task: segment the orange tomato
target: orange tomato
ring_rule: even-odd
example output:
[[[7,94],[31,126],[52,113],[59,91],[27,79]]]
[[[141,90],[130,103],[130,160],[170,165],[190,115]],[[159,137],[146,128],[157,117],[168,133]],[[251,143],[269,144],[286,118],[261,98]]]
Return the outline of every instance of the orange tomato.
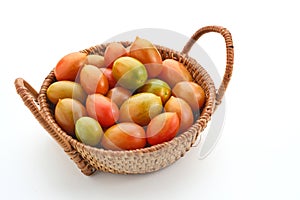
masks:
[[[189,127],[191,127],[194,121],[194,117],[193,112],[191,108],[188,103],[184,100],[183,99],[172,96],[171,96],[169,100],[166,103],[164,108],[166,112],[176,112],[180,120],[180,126],[179,133],[186,131]]]
[[[194,82],[188,81],[183,81],[178,83],[173,87],[172,92],[172,94],[177,97],[179,97],[185,100],[191,107],[194,112],[198,112],[204,104],[205,102],[205,93],[201,86]]]
[[[146,143],[146,135],[144,129],[140,126],[134,123],[126,122],[127,123],[122,123],[116,124],[106,130],[101,141],[101,145],[106,149],[113,150],[132,150],[141,148],[145,147]]]
[[[162,68],[162,58],[159,52],[155,46],[149,41],[138,37],[137,36],[135,40],[130,47],[129,56],[135,58],[145,65],[149,78],[152,78],[157,76],[161,72]]]
[[[74,52],[66,55],[62,58],[60,60],[57,64],[54,70],[54,72],[55,76],[58,81],[63,80],[75,81],[76,78],[81,68],[85,64],[87,56],[87,54],[78,52]]]
[[[180,123],[178,116],[175,112],[166,112],[158,115],[152,119],[148,125],[146,132],[147,137],[147,141],[150,145],[154,145],[165,142],[169,141],[175,137],[179,129]]]
[[[69,98],[65,98],[59,100],[55,108],[55,119],[56,121],[63,130],[68,134],[74,137],[75,135],[75,124],[78,119],[82,117],[87,115],[87,113],[85,107],[78,101],[74,99]]]
[[[161,72],[158,76],[158,78],[168,83],[171,88],[177,83],[181,81],[192,81],[192,78],[189,72],[184,66],[183,64],[175,60],[171,59],[167,59],[163,61],[163,67]]]

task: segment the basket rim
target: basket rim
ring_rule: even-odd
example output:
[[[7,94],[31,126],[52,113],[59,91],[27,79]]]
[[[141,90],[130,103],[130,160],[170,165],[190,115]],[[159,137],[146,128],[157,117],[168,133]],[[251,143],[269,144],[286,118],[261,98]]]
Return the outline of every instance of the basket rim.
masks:
[[[216,95],[216,91],[214,83],[211,77],[208,73],[196,60],[191,57],[187,55],[163,46],[154,44],[160,52],[166,56],[163,60],[169,57],[183,63],[185,67],[187,63],[192,66],[199,70],[201,69],[201,73],[195,74],[191,74],[194,82],[198,75],[205,78],[203,85],[205,83],[209,89],[205,91],[206,95],[206,102],[198,118],[194,122],[192,126],[186,131],[181,133],[170,141],[162,143],[155,145],[133,150],[109,150],[102,148],[89,146],[80,142],[69,135],[57,124],[54,118],[46,93],[47,89],[55,80],[54,69],[52,69],[45,79],[42,85],[37,99],[38,99],[42,114],[45,118],[61,136],[69,142],[73,148],[78,149],[85,148],[88,152],[92,152],[98,154],[103,154],[107,153],[108,155],[119,156],[131,154],[141,154],[148,153],[162,149],[170,145],[176,145],[176,142],[180,142],[182,140],[187,140],[188,138],[192,138],[191,140],[192,145],[194,143],[201,132],[205,129],[207,124],[210,120],[214,110]],[[104,49],[112,42],[107,43],[99,44],[86,49],[79,51],[89,54],[97,54],[102,55],[99,52]],[[125,41],[118,41],[126,47],[130,45],[133,42]]]

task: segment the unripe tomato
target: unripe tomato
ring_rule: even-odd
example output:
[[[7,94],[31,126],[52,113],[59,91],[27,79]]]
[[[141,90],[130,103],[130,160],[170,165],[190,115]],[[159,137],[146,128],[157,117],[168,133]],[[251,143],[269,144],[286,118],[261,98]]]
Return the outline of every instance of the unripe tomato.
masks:
[[[152,93],[160,97],[163,104],[165,104],[168,99],[170,98],[171,94],[171,89],[169,85],[165,82],[159,79],[148,79],[145,84],[139,88],[137,89],[135,93],[139,93],[146,92]]]
[[[115,61],[113,65],[112,72],[113,76],[117,82],[117,85],[119,85],[130,90],[134,90],[143,85],[146,81],[148,77],[147,72],[145,67],[141,62],[134,58],[130,57],[121,57],[116,60]]]
[[[98,121],[90,117],[81,117],[81,118],[77,120],[75,126],[75,130],[76,138],[81,142],[88,145],[93,146],[97,146],[99,143],[103,135],[103,131],[102,128],[98,122]]]

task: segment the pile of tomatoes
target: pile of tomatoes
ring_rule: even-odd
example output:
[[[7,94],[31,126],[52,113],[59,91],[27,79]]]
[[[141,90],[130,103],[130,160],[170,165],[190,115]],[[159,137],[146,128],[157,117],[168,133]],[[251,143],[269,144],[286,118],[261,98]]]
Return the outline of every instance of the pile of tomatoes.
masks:
[[[115,42],[108,45],[103,55],[90,55],[78,52],[71,53],[61,58],[54,69],[56,81],[50,85],[47,91],[47,98],[55,107],[54,113],[56,122],[68,134],[83,143],[91,146],[113,150],[133,150],[169,141],[179,134],[185,131],[194,123],[195,117],[200,111],[205,102],[205,93],[199,85],[192,81],[192,77],[183,64],[175,60],[169,59],[163,60],[157,48],[148,40],[137,37],[127,49],[120,43]]]

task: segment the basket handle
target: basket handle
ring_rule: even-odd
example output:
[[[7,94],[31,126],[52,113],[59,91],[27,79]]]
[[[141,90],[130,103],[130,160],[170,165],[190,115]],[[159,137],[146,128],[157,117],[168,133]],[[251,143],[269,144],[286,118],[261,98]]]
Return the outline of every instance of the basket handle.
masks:
[[[207,26],[202,28],[201,28],[195,32],[184,47],[182,51],[183,54],[188,54],[188,53],[196,41],[203,35],[210,32],[214,32],[219,33],[224,37],[226,46],[226,66],[225,73],[223,77],[223,79],[219,88],[216,92],[216,105],[215,110],[220,103],[221,105],[221,102],[227,88],[229,82],[231,78],[232,74],[234,59],[234,48],[231,34],[226,28],[219,26]]]
[[[69,142],[58,134],[56,130],[54,130],[44,117],[41,112],[38,106],[38,102],[37,100],[38,96],[38,92],[27,82],[23,79],[18,77],[15,81],[15,85],[17,93],[19,94],[25,104],[34,116],[43,127],[59,144],[69,156],[77,165],[81,172],[86,175],[90,175],[96,171],[87,161],[83,159],[79,153],[71,146]]]
[[[47,122],[44,118],[38,106],[38,102],[37,100],[38,96],[38,92],[27,82],[23,79],[21,78],[17,78],[14,83],[16,88],[17,93],[19,94],[22,99],[24,103],[28,108],[41,125],[48,131],[52,132],[52,128],[50,126],[49,127]]]

